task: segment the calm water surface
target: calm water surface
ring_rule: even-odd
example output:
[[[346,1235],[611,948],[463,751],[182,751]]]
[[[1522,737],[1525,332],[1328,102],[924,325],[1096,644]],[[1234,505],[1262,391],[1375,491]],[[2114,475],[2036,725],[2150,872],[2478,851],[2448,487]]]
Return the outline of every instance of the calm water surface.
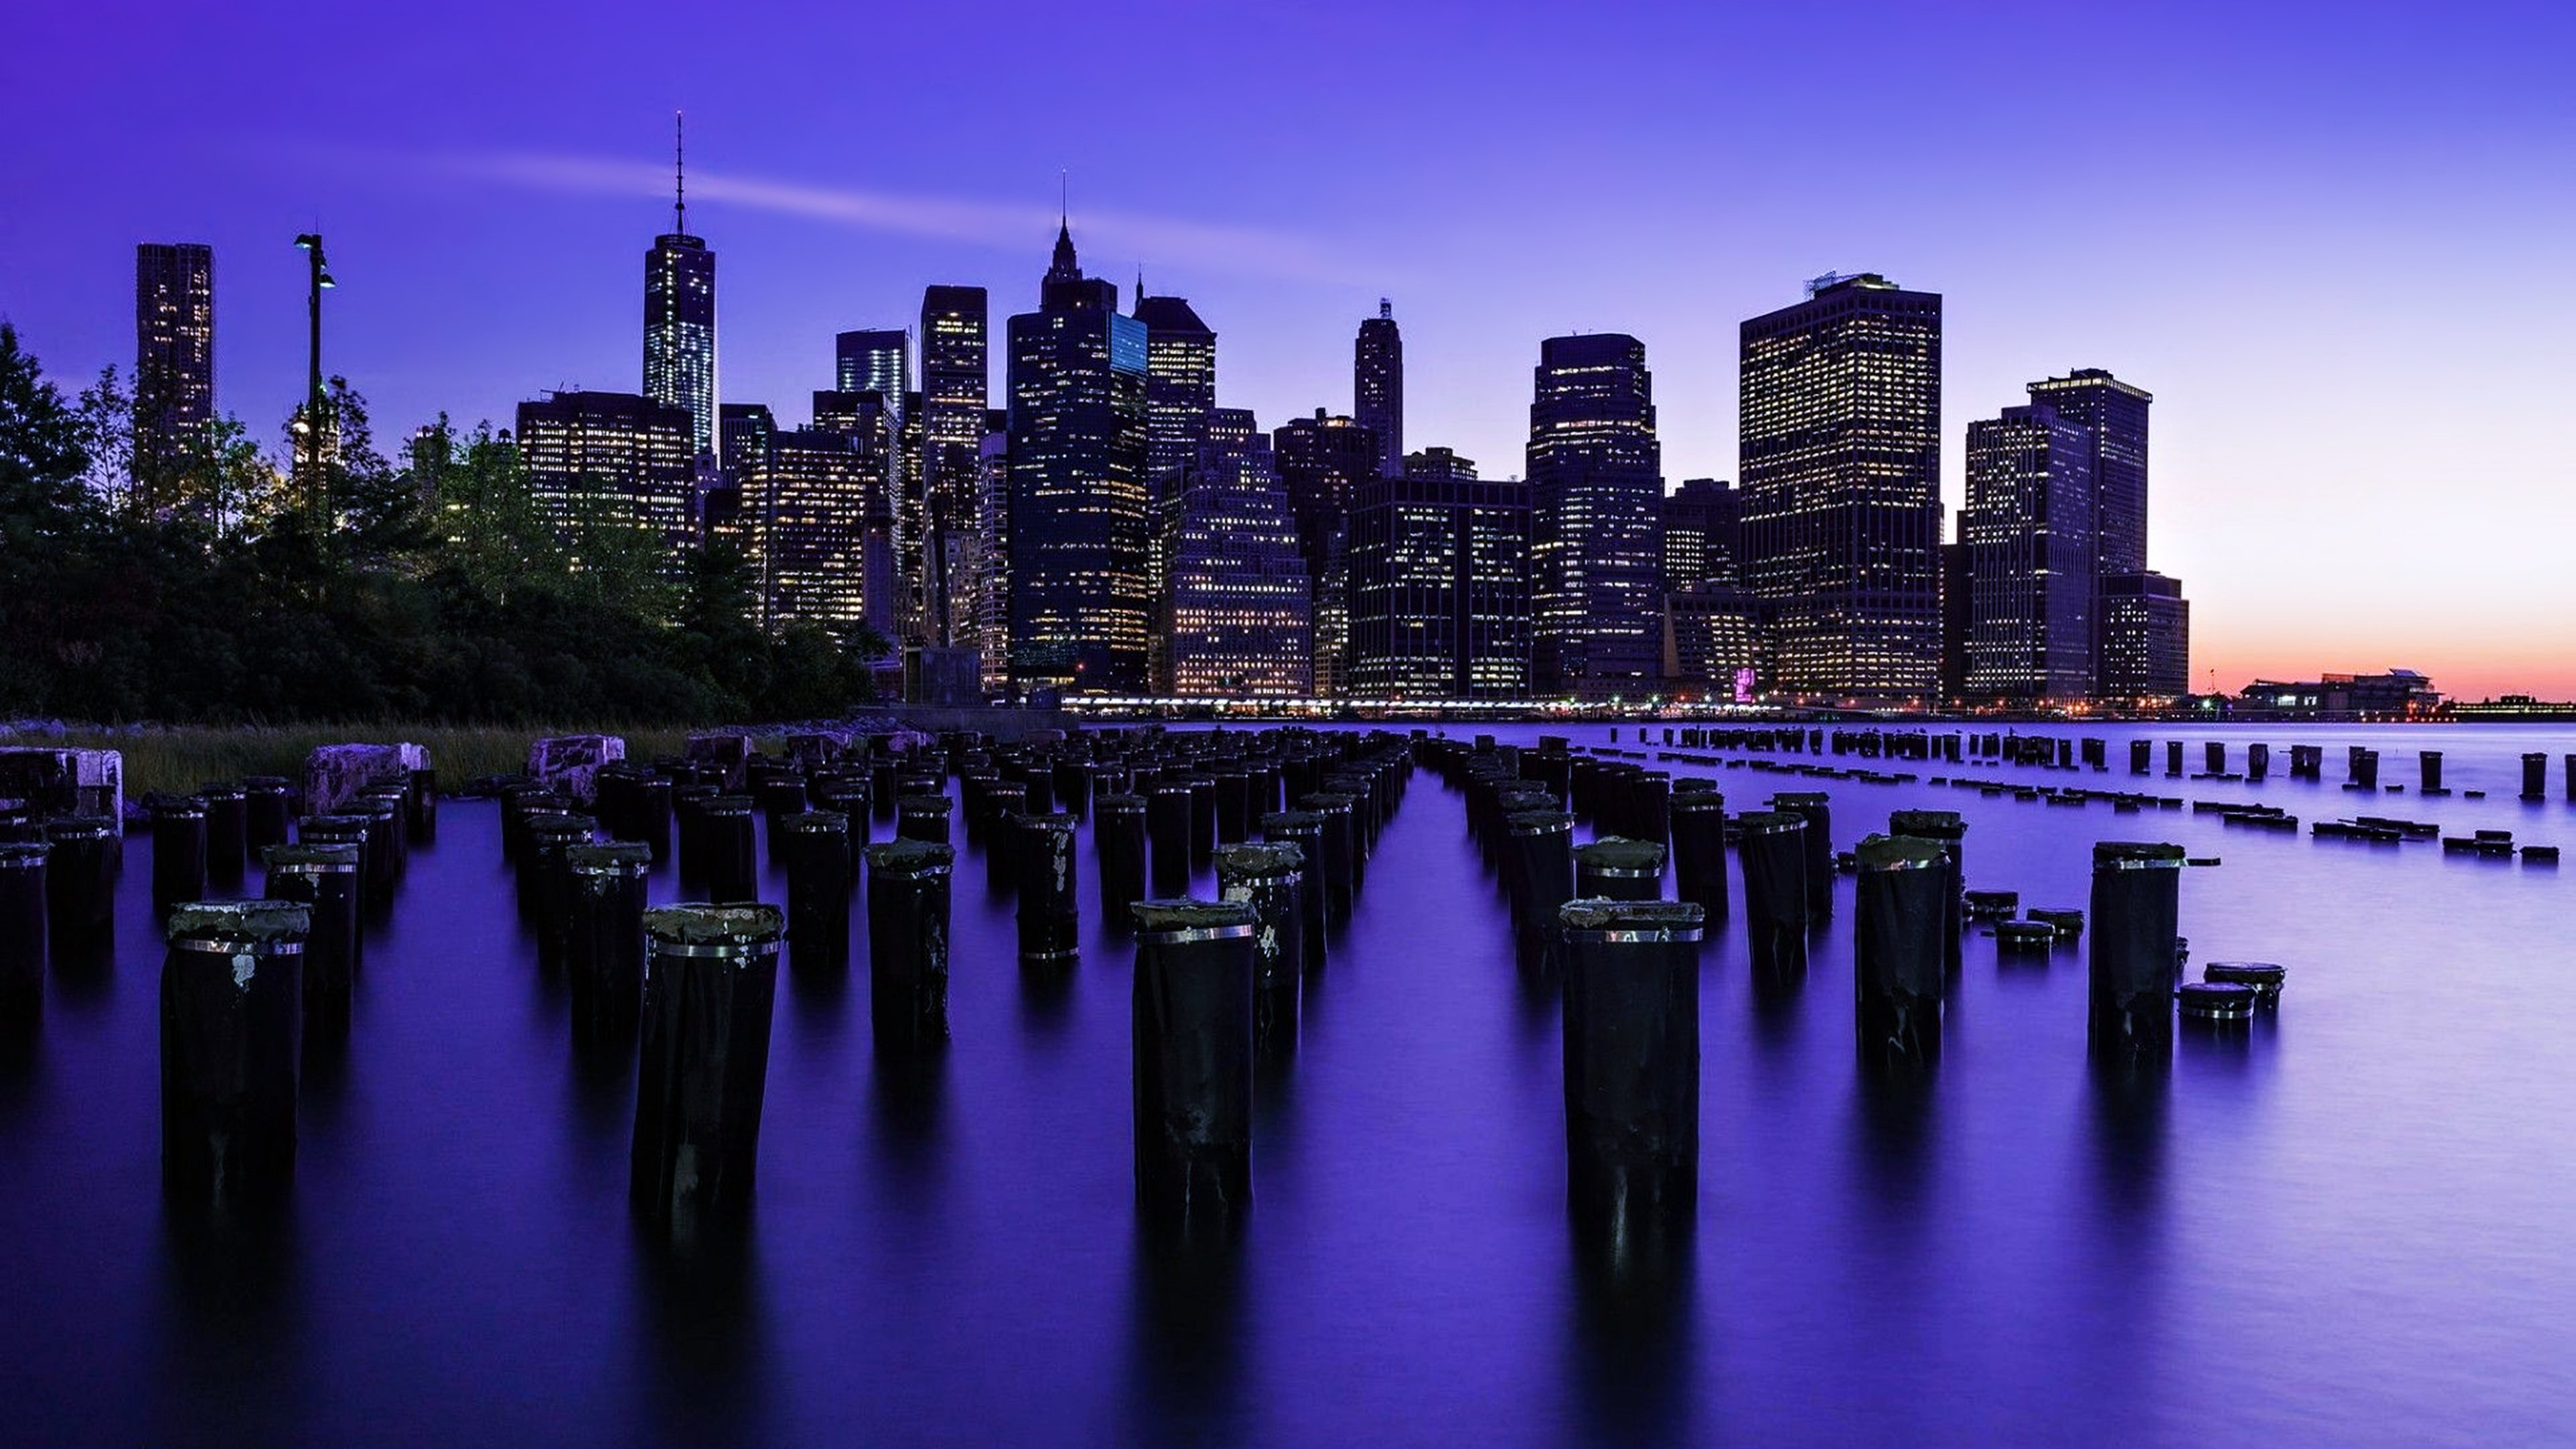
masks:
[[[2184,1034],[2159,1101],[2107,1100],[2084,1071],[2082,956],[2009,966],[1973,936],[1932,1088],[1902,1101],[1864,1090],[1852,1056],[1849,878],[1797,1002],[1756,1010],[1738,920],[1713,932],[1704,960],[1701,1199],[1694,1237],[1661,1281],[1605,1281],[1566,1226],[1557,1004],[1515,976],[1500,896],[1465,838],[1461,799],[1421,771],[1371,865],[1357,914],[1309,991],[1295,1060],[1260,1083],[1256,1210],[1232,1255],[1180,1261],[1141,1238],[1129,1199],[1128,946],[1101,931],[1085,833],[1085,956],[1067,989],[1023,986],[1009,907],[972,853],[958,865],[952,1049],[929,1074],[880,1069],[870,1048],[864,946],[844,977],[782,971],[752,1237],[739,1262],[673,1263],[631,1227],[625,1199],[634,1066],[576,1058],[561,987],[541,976],[513,909],[490,804],[451,803],[368,954],[345,1059],[308,1070],[292,1218],[268,1235],[203,1239],[169,1222],[157,1194],[157,939],[149,916],[149,838],[131,840],[114,968],[53,979],[39,1025],[0,1044],[0,1441],[24,1443],[1698,1443],[2529,1444],[2576,1443],[2576,873],[2227,828],[2214,816],[2046,807],[1928,786],[1831,782],[1837,846],[1918,805],[1965,813],[1971,885],[2019,889],[2025,904],[2084,904],[2094,839],[2172,839],[2225,864],[2185,874],[2181,917],[2195,960],[2274,959],[2291,972],[2279,1022],[2226,1047]],[[2144,783],[2187,798],[2265,800],[2308,819],[2381,812],[2576,844],[2559,768],[2576,731],[2279,727],[2208,736],[2275,745],[2273,781]],[[2444,748],[2449,785],[2489,799],[2357,798],[2337,789],[2347,740],[2379,744],[2384,782],[2413,785],[2415,749]],[[1806,780],[1682,764],[1747,809]],[[2122,729],[2109,775],[1993,769],[2003,779],[2130,788]],[[2291,741],[2330,747],[2324,786],[2282,780]],[[2552,753],[2549,803],[2516,802],[2522,750]]]

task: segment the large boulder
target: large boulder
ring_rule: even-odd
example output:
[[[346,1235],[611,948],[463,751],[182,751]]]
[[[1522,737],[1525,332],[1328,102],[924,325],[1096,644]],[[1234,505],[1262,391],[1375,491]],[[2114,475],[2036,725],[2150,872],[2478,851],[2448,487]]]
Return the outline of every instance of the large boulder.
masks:
[[[724,789],[737,792],[744,786],[744,764],[751,752],[751,741],[747,735],[739,732],[690,735],[686,743],[685,756],[689,761],[719,765],[725,772]]]
[[[389,744],[346,744],[321,746],[309,754],[304,767],[303,810],[308,815],[338,814],[361,789],[377,783],[410,783],[414,774],[431,768],[428,750],[415,743]]]
[[[532,742],[528,753],[526,775],[573,798],[586,807],[596,802],[596,778],[600,766],[625,759],[625,741],[620,737],[595,734],[540,738]]]

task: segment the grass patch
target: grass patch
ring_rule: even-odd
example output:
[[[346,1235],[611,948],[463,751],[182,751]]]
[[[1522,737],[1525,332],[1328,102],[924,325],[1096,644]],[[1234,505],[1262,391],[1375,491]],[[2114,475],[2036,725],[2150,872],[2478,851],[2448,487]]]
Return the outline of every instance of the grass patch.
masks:
[[[525,767],[528,743],[544,736],[595,733],[623,736],[629,759],[681,752],[690,730],[684,727],[638,729],[594,726],[468,726],[375,724],[342,726],[73,728],[62,734],[0,732],[0,745],[118,750],[123,756],[124,788],[129,801],[155,791],[187,794],[212,781],[236,780],[245,775],[274,775],[300,781],[305,758],[319,746],[348,743],[414,743],[426,746],[443,788],[451,789],[476,776],[516,773]]]

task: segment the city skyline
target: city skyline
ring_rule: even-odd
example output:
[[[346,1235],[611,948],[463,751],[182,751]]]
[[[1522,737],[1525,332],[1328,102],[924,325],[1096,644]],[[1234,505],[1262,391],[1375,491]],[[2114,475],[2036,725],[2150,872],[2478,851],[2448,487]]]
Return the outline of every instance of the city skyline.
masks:
[[[1346,403],[1352,327],[1391,296],[1407,342],[1406,446],[1514,459],[1540,339],[1570,331],[1634,333],[1653,358],[1666,479],[1735,475],[1734,329],[1822,270],[1876,269],[1944,297],[1943,502],[1962,507],[1965,424],[2018,403],[2029,380],[2100,366],[2157,393],[2155,568],[2186,581],[2195,606],[2193,686],[2409,665],[2467,697],[2509,690],[2576,696],[2576,662],[2537,625],[2576,609],[2576,592],[2543,550],[2576,507],[2547,425],[2559,299],[2510,280],[2564,245],[2576,208],[2528,179],[2563,172],[2572,131],[2564,97],[2512,78],[2545,46],[2470,50],[2474,31],[2343,11],[2335,28],[2258,16],[2221,56],[2186,55],[2182,29],[2141,38],[2132,73],[2190,91],[2200,110],[2146,121],[2138,99],[2105,100],[2103,132],[2133,191],[2118,213],[2023,236],[1927,201],[1982,159],[2062,160],[2077,143],[2031,122],[2091,90],[2061,76],[1899,144],[1869,198],[1831,198],[1794,157],[1896,119],[1893,100],[1871,100],[1792,143],[1720,124],[1777,91],[1755,62],[1818,44],[1820,32],[1662,18],[1649,36],[1570,36],[1568,62],[1623,58],[1648,75],[1686,55],[1742,66],[1750,93],[1695,113],[1666,98],[1646,108],[1667,139],[1595,175],[1602,199],[1630,209],[1614,243],[1549,214],[1495,233],[1478,210],[1510,196],[1504,152],[1568,157],[1599,122],[1574,120],[1552,141],[1518,121],[1481,140],[1410,95],[1380,123],[1410,127],[1422,145],[1353,175],[1306,178],[1298,206],[1271,198],[1290,139],[1337,133],[1324,105],[1280,98],[1282,137],[1247,137],[1233,108],[1205,127],[1241,152],[1219,172],[1081,135],[1036,141],[1028,108],[1004,104],[867,175],[801,140],[754,88],[716,85],[714,55],[614,76],[586,65],[559,91],[428,126],[325,76],[332,146],[284,154],[260,138],[316,130],[258,98],[228,109],[204,163],[107,194],[40,120],[119,78],[170,76],[201,47],[298,49],[259,18],[177,22],[111,47],[83,44],[97,22],[42,17],[36,43],[65,59],[7,105],[32,155],[0,240],[0,307],[60,376],[131,365],[131,250],[139,241],[205,241],[221,252],[216,402],[268,441],[301,389],[301,264],[285,241],[302,226],[327,230],[338,277],[325,365],[369,397],[388,436],[444,410],[467,424],[561,385],[634,390],[633,259],[668,222],[668,112],[692,113],[691,230],[725,258],[718,397],[796,412],[844,330],[905,325],[928,283],[982,285],[1023,306],[1028,255],[1065,169],[1087,258],[1113,278],[1142,260],[1156,290],[1184,296],[1227,345],[1225,397],[1269,426]],[[2078,33],[1870,16],[1873,34],[1942,59],[1935,96]],[[1729,186],[1768,185],[1788,209],[1714,251],[1686,225]],[[854,230],[843,212],[760,192],[754,181],[958,203],[947,219],[915,205]],[[2459,146],[2394,145],[2369,91],[2401,73]],[[663,189],[559,167],[433,164],[422,158],[536,153],[615,160]],[[104,123],[114,141],[215,92],[191,78]],[[1541,59],[1523,41],[1475,43],[1487,83],[1530,80]],[[1405,13],[1351,81],[1395,67],[1434,20]],[[1185,49],[1246,41],[1220,24],[1152,10],[1151,21]],[[1005,34],[981,63],[1005,74],[1038,62],[1035,39]],[[1722,183],[1675,180],[1681,145],[1709,149]],[[435,35],[395,68],[459,64],[453,42]],[[498,80],[521,62],[480,58]]]

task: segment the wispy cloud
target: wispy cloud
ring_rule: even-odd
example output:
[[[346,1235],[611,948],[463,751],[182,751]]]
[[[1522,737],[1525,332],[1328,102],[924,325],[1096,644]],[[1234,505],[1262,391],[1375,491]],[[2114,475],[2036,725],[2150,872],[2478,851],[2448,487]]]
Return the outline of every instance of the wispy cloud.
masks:
[[[763,178],[692,168],[686,180],[690,201],[754,209],[862,230],[924,237],[1022,251],[1041,244],[1058,219],[1052,207],[1027,207]],[[1078,239],[1096,256],[1135,256],[1192,269],[1332,283],[1383,280],[1378,272],[1295,234],[1084,207],[1077,216]],[[428,166],[445,175],[556,193],[632,197],[669,196],[672,174],[662,166],[616,159],[540,153],[485,153],[423,157]]]

